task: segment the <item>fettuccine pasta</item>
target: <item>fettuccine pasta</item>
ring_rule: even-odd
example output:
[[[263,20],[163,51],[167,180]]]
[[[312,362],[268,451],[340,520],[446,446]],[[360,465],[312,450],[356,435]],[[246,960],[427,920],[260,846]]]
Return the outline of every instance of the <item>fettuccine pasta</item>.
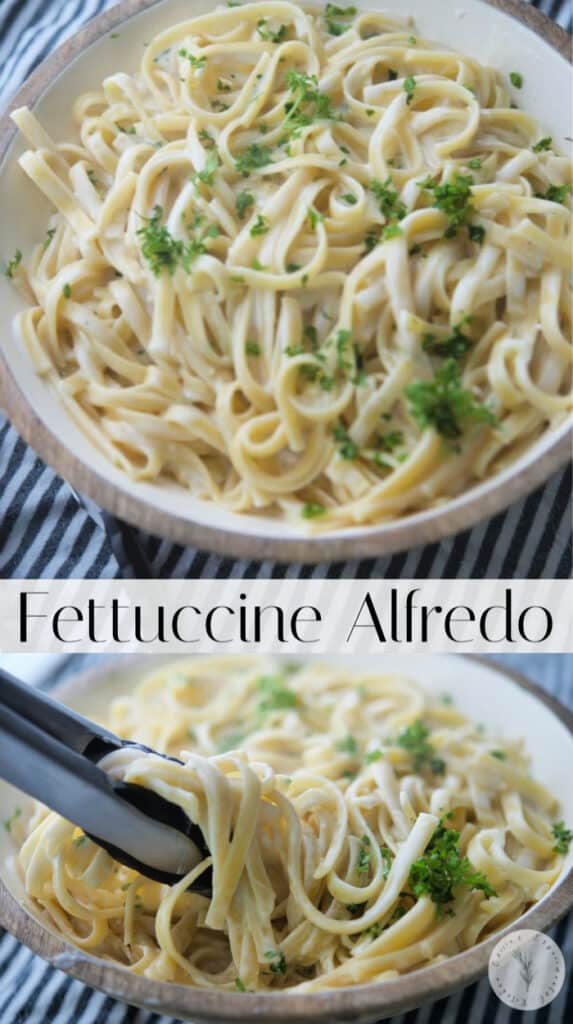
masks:
[[[22,168],[55,208],[46,237],[27,261],[12,260],[9,269],[34,302],[18,319],[18,330],[34,362],[93,445],[133,480],[173,483],[233,511],[281,517],[315,532],[375,523],[441,504],[506,466],[570,413],[570,165],[529,115],[516,106],[522,75],[502,73],[414,34],[410,20],[385,13],[275,1],[218,7],[164,31],[148,43],[136,73],[117,72],[73,104],[79,137],[56,143],[26,108],[11,115],[31,148],[19,159]],[[119,62],[129,28],[117,40]]]
[[[361,674],[313,660],[299,666],[260,657],[203,658],[162,668],[112,705],[109,724],[118,734],[180,759],[179,763],[129,747],[107,756],[100,765],[119,778],[151,788],[182,808],[201,829],[211,855],[173,887],[158,884],[115,862],[74,826],[40,806],[29,823],[19,822],[24,840],[17,860],[28,898],[47,921],[76,946],[148,978],[222,990],[295,990],[308,992],[390,979],[466,950],[513,921],[544,895],[559,877],[572,832],[555,820],[558,810],[554,797],[529,774],[528,758],[519,741],[494,739],[458,712],[451,697],[431,698],[410,679],[381,673]],[[212,898],[188,891],[189,885],[212,865]]]

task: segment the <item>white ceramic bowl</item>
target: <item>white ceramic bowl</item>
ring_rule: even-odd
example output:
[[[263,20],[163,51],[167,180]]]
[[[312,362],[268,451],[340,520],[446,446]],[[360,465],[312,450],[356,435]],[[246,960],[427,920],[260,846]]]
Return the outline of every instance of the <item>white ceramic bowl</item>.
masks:
[[[19,432],[55,470],[106,509],[144,529],[176,541],[235,556],[311,562],[381,555],[437,540],[488,517],[540,484],[570,456],[571,440],[568,426],[546,435],[508,469],[441,507],[420,512],[387,524],[346,529],[317,537],[306,537],[295,527],[262,515],[238,515],[192,497],[178,485],[131,482],[96,450],[70,419],[51,392],[35,374],[29,359],[10,331],[9,323],[23,303],[7,280],[0,279],[0,296],[5,324],[0,353],[0,372],[4,361],[4,386],[0,388],[0,399]],[[564,138],[570,124],[571,96],[567,33],[521,0],[457,0],[454,5],[436,0],[363,0],[360,7],[412,13],[420,32],[506,72],[520,69],[525,76],[520,101],[562,149],[569,145]],[[123,0],[97,18],[48,58],[15,97],[10,107],[31,104],[48,130],[58,140],[75,132],[70,111],[72,98],[89,89],[99,87],[103,77],[120,69],[135,70],[144,42],[166,26],[191,15],[188,0]],[[0,124],[0,209],[2,225],[1,252],[8,257],[19,247],[25,254],[39,239],[49,214],[49,205],[16,164],[23,147],[7,117]],[[193,15],[215,6],[213,0],[194,0]]]
[[[417,1007],[478,979],[487,969],[489,955],[500,936],[518,927],[546,930],[573,906],[573,849],[568,855],[566,870],[547,895],[508,929],[438,965],[424,968],[396,980],[315,994],[223,994],[156,982],[133,975],[124,968],[87,956],[61,939],[21,905],[23,890],[10,862],[16,853],[9,837],[0,831],[0,923],[36,952],[67,973],[126,1002],[196,1022],[226,1022],[296,1024],[351,1022],[365,1024]],[[386,656],[345,656],[350,671],[393,671],[410,676],[435,696],[451,693],[457,708],[498,736],[523,739],[532,758],[532,775],[551,790],[560,802],[560,816],[573,823],[573,714],[522,678],[509,673],[490,659],[424,655]],[[88,716],[102,717],[112,697],[128,693],[145,674],[178,657],[123,657],[69,681],[56,693],[67,703]],[[9,817],[16,806],[26,807],[29,799],[0,781],[0,820]],[[340,657],[318,656],[320,661],[340,665]]]

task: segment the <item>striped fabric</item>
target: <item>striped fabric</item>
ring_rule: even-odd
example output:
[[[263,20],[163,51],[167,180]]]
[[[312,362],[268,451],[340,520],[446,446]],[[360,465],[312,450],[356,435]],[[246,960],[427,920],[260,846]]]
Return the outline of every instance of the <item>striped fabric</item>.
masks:
[[[128,550],[113,548],[98,516],[94,519],[79,504],[67,485],[37,458],[0,414],[0,577],[41,578],[110,578],[123,576],[268,578],[274,577],[469,578],[568,578],[573,567],[570,524],[571,471],[567,470],[554,476],[547,485],[505,512],[474,528],[444,541],[390,557],[312,567],[230,560],[165,542],[131,529],[123,530]],[[0,105],[4,104],[37,63],[85,21],[112,4],[110,0],[0,0]],[[537,0],[535,5],[570,30],[573,18],[571,0]]]
[[[92,990],[50,967],[0,929],[0,1024],[179,1024],[173,1019],[125,1005]],[[490,987],[487,979],[457,992],[453,996],[392,1019],[392,1024],[518,1024],[523,1020],[530,1024],[571,1024],[573,1015],[573,914],[559,923],[550,933],[562,950],[569,969],[565,984],[559,996],[542,1010],[525,1014],[512,1010],[499,1001]],[[573,685],[566,656],[545,655],[505,655],[497,658],[502,664],[527,674],[564,703],[573,707]],[[54,673],[60,678],[73,671],[77,671],[96,659],[92,656],[71,656],[63,666],[60,661]],[[48,685],[52,680],[48,677],[43,685]]]

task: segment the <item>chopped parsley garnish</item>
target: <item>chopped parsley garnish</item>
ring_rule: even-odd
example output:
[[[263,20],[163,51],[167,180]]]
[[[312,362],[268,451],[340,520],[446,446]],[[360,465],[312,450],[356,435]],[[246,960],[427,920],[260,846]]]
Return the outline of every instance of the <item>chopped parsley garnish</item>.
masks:
[[[471,338],[463,333],[462,329],[471,318],[465,317],[458,324],[454,326],[449,334],[444,338],[439,341],[433,333],[426,333],[422,339],[422,348],[431,354],[446,357],[450,357],[458,360],[462,359],[472,346],[473,342]]]
[[[45,252],[50,245],[53,238],[56,232],[56,228],[51,228],[47,230],[46,238],[43,243],[42,248]]]
[[[382,872],[385,879],[388,877],[392,864],[393,859],[391,850],[385,846],[380,846],[380,851],[382,859]]]
[[[270,961],[270,969],[273,974],[285,975],[287,971],[287,962],[284,953],[278,950],[270,950],[264,953],[266,959]]]
[[[290,136],[297,137],[302,129],[310,125],[317,120],[332,119],[334,115],[331,108],[331,101],[330,97],[318,89],[318,80],[316,76],[293,70],[289,70],[286,75],[286,83],[293,97],[292,101],[285,104],[285,110],[286,116],[282,126],[288,133],[282,138],[286,139]]]
[[[271,148],[257,143],[252,143],[236,157],[235,164],[237,171],[244,177],[248,177],[252,171],[262,167],[272,162],[271,159],[272,152]]]
[[[566,827],[564,821],[560,821],[553,824],[552,829],[553,836],[557,841],[553,848],[554,851],[561,854],[566,854],[573,839],[573,831]]]
[[[206,57],[197,57],[184,48],[180,48],[178,51],[178,55],[188,61],[194,70],[199,70],[204,68],[207,60]]]
[[[471,216],[475,213],[475,209],[471,203],[473,179],[471,175],[461,175],[457,173],[451,182],[440,184],[435,182],[429,177],[420,183],[421,187],[433,194],[433,206],[441,210],[446,216],[449,222],[448,226],[445,232],[445,237],[451,238],[456,236],[459,227],[467,224]]]
[[[199,182],[207,186],[213,186],[215,174],[220,164],[219,154],[216,149],[212,148],[208,153],[203,169],[195,174],[193,179],[195,183]]]
[[[231,92],[231,85],[219,77],[217,80],[217,90],[220,92]]]
[[[462,857],[459,850],[459,832],[453,829],[448,829],[440,822],[423,856],[413,862],[410,872],[409,882],[415,897],[429,896],[437,906],[439,911],[443,911],[443,906],[453,900],[455,890],[462,887],[472,890],[481,890],[487,898],[497,895],[484,874],[475,870],[467,857]]]
[[[63,286],[62,291],[63,296],[68,299],[71,297],[72,292],[71,287],[69,283],[65,283]]]
[[[532,148],[535,153],[550,150],[553,142],[552,137],[542,137]]]
[[[22,810],[20,807],[16,807],[13,812],[11,816],[3,821],[4,828],[8,832],[10,832],[15,822],[20,818],[22,814]]]
[[[189,273],[191,264],[198,255],[207,251],[206,239],[215,237],[219,234],[217,226],[213,225],[206,229],[203,233],[187,241],[173,238],[168,229],[161,221],[163,216],[163,210],[161,206],[155,205],[151,218],[144,218],[146,224],[136,232],[142,240],[142,252],[154,275],[157,276],[165,269],[172,275],[180,264]]]
[[[343,201],[349,205],[356,205],[358,201],[357,197],[351,193],[347,193],[341,196]]]
[[[393,187],[392,177],[388,177],[384,182],[374,179],[371,183],[370,188],[378,203],[381,212],[389,222],[403,219],[407,213],[407,208],[403,202],[399,199],[397,191]]]
[[[308,207],[307,214],[312,230],[316,230],[317,223],[324,221],[324,216],[317,211],[312,207]]]
[[[455,358],[448,358],[436,372],[433,379],[429,381],[417,381],[405,387],[405,394],[409,402],[411,413],[422,428],[432,427],[445,438],[449,440],[456,440],[463,435],[462,424],[469,422],[484,423],[494,427],[498,422],[491,410],[476,401],[471,391],[462,388],[459,367]]]
[[[367,835],[363,835],[361,839],[358,852],[357,871],[360,875],[366,874],[369,871],[372,857],[371,841]]]
[[[490,750],[490,755],[498,760],[503,761],[507,761],[507,753],[501,750]]]
[[[352,440],[346,428],[341,424],[336,424],[332,430],[332,435],[338,445],[338,453],[343,459],[350,460],[357,458],[359,454],[359,448],[355,441]]]
[[[349,735],[336,742],[336,750],[342,753],[347,753],[351,755],[356,755],[358,751],[358,745],[356,739],[351,735]]]
[[[481,169],[482,165],[480,158],[473,158],[468,161],[468,167],[473,170],[477,170]]]
[[[264,716],[273,711],[293,708],[297,706],[297,695],[285,685],[281,677],[275,676],[261,676],[257,682],[257,689],[261,696],[257,709],[259,716]]]
[[[414,97],[416,88],[416,81],[415,77],[410,75],[404,79],[403,88],[407,95],[407,104],[409,105],[412,101]]]
[[[384,227],[382,234],[383,240],[390,240],[397,237],[403,235],[402,228],[396,223],[390,223]]]
[[[16,270],[20,265],[22,261],[23,256],[21,251],[17,249],[14,255],[8,262],[5,269],[4,273],[7,278],[12,279]]]
[[[247,990],[244,984],[241,979],[237,977],[235,980],[235,989],[241,993],[245,993]]]
[[[241,191],[237,196],[235,202],[236,211],[240,220],[243,220],[247,211],[255,202],[255,197],[250,193],[246,191]]]
[[[267,232],[268,232],[270,226],[267,218],[260,214],[258,214],[253,225],[250,229],[250,235],[254,237],[259,236]]]
[[[468,233],[470,240],[480,244],[484,241],[486,232],[484,227],[480,225],[470,224],[468,226]]]
[[[511,84],[516,88],[521,89],[523,85],[524,81],[522,74],[515,71],[511,71],[509,76]]]
[[[198,136],[199,138],[207,149],[211,149],[215,146],[215,141],[212,136],[207,129],[204,128],[199,131]]]
[[[537,197],[553,202],[563,204],[565,203],[568,195],[571,191],[571,184],[565,184],[561,186],[550,185],[545,193],[536,193]]]
[[[376,447],[388,452],[391,452],[404,443],[404,435],[402,431],[398,430],[390,431],[383,434],[378,434],[375,439]]]
[[[257,357],[262,354],[262,350],[260,345],[256,341],[247,340],[245,344],[245,350],[246,354],[252,356]]]
[[[319,517],[325,514],[327,510],[322,504],[315,502],[306,502],[302,509],[301,514],[304,519],[311,519]]]
[[[74,839],[74,846],[79,847],[83,846],[88,840],[88,837],[85,835],[81,835]]]
[[[251,268],[256,271],[261,272],[265,271],[268,268],[262,264],[256,257],[251,263]]]
[[[413,771],[418,772],[428,768],[435,774],[444,774],[446,766],[443,760],[435,755],[435,749],[429,741],[430,731],[423,721],[419,719],[405,729],[396,739],[396,745],[407,751],[411,755]]]
[[[354,6],[343,8],[328,2],[325,9],[325,20],[328,33],[334,36],[341,36],[349,27],[349,25],[340,23],[332,20],[334,18],[348,18],[357,15],[357,8]]]
[[[260,19],[257,23],[257,31],[260,37],[265,41],[269,41],[278,44],[284,41],[288,34],[288,26],[282,23],[277,30],[272,30],[267,28],[267,19]]]
[[[374,750],[366,753],[365,758],[366,763],[373,763],[383,758],[383,753],[379,750]]]

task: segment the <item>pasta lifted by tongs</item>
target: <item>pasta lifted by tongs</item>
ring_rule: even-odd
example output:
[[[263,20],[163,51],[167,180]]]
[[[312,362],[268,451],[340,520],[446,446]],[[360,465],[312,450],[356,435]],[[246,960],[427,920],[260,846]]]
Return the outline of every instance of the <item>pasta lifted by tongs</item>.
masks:
[[[144,746],[124,740],[41,693],[20,682],[6,672],[0,671],[0,777],[51,808],[82,829],[91,840],[105,849],[119,862],[158,882],[174,885],[210,854],[202,832],[177,805],[145,787],[114,778],[99,765],[107,755],[123,748],[136,748],[148,753],[157,753]],[[211,896],[211,872],[209,868],[194,881],[192,888],[203,895]]]

